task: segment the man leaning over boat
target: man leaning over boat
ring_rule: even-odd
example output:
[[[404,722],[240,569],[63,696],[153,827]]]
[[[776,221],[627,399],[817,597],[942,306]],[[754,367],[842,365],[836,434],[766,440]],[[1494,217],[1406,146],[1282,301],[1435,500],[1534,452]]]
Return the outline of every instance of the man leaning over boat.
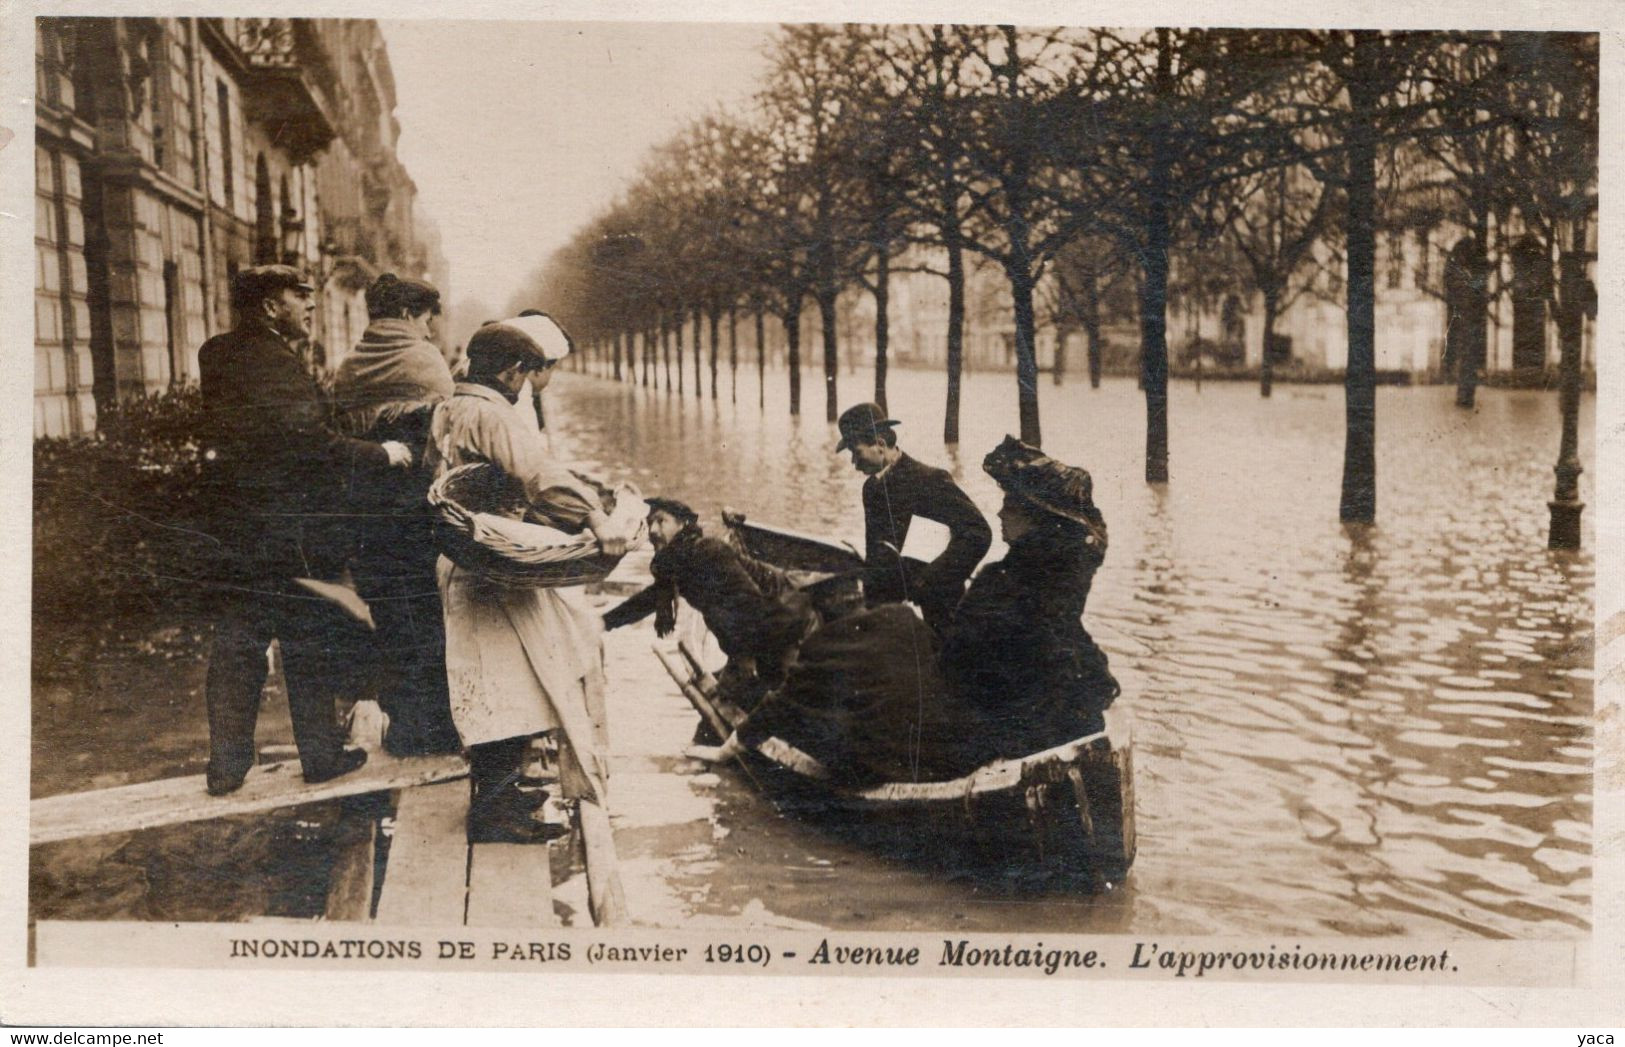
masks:
[[[999,517],[1008,554],[979,571],[940,640],[903,604],[884,604],[828,622],[806,639],[781,688],[768,696],[720,748],[689,750],[701,759],[728,759],[774,736],[819,761],[836,781],[856,784],[953,779],[993,760],[1038,752],[1103,730],[1103,713],[1120,692],[1106,659],[1080,622],[1094,574],[1105,557],[1105,519],[1094,504],[1089,475],[1009,436],[982,464],[1006,495]]]

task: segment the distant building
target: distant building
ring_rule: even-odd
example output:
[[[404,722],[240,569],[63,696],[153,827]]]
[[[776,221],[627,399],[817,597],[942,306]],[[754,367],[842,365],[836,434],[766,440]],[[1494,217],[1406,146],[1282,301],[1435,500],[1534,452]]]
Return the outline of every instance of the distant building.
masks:
[[[93,432],[99,407],[197,379],[196,349],[206,338],[230,327],[229,282],[241,267],[274,261],[300,265],[318,282],[318,313],[310,351],[317,362],[331,366],[352,346],[367,322],[361,291],[380,270],[446,281],[437,236],[417,212],[415,187],[396,156],[395,87],[382,35],[374,21],[261,18],[70,18],[37,19],[35,434],[57,436]]]

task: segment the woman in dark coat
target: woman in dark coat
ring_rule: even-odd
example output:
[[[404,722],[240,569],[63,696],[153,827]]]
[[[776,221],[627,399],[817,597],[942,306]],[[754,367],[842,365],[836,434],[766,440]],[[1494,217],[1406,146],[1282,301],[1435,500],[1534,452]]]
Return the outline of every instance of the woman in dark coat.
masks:
[[[1107,659],[1081,622],[1094,575],[1104,559],[1107,543],[1106,522],[1092,500],[1092,480],[1085,470],[1064,465],[1010,436],[984,460],[984,468],[1006,492],[999,519],[1009,551],[1002,560],[982,567],[959,606],[940,653],[939,665],[950,687],[979,715],[988,758],[1025,755],[1104,729],[1103,713],[1121,690],[1109,670]]]
[[[453,395],[453,378],[439,348],[429,340],[441,308],[439,291],[426,283],[383,273],[366,293],[370,322],[361,340],[339,365],[334,388],[342,425],[348,432],[374,440],[398,439],[412,448],[416,466],[370,483],[356,482],[351,494],[358,511],[352,569],[359,594],[369,603],[377,629],[358,659],[377,680],[379,704],[391,721],[383,743],[396,756],[457,752],[461,746],[451,715],[445,663],[445,634],[435,573],[438,551],[434,538],[434,517],[425,497],[433,476],[423,463],[429,423],[434,406]]]

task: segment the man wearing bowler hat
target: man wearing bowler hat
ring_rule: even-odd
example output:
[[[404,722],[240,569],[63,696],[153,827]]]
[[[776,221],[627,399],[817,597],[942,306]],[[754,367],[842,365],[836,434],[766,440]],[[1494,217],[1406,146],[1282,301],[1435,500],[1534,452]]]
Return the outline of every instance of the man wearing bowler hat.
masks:
[[[409,466],[413,457],[405,444],[348,438],[335,431],[329,404],[297,348],[310,334],[314,290],[297,269],[279,264],[243,269],[231,288],[239,326],[206,342],[199,350],[201,392],[211,428],[206,454],[216,499],[217,533],[231,565],[222,583],[205,689],[210,731],[207,791],[219,796],[239,789],[255,758],[254,729],[267,672],[266,649],[273,638],[279,642],[295,739],[306,782],[322,782],[353,771],[366,761],[365,751],[343,747],[336,717],[335,701],[344,681],[345,648],[336,635],[356,625],[335,606],[302,583],[330,581],[342,574],[346,547],[343,493],[347,479]]]
[[[870,605],[907,600],[919,605],[926,623],[939,634],[950,620],[970,575],[991,546],[991,530],[981,513],[945,470],[918,462],[898,448],[894,430],[897,425],[876,403],[860,403],[843,412],[837,423],[841,436],[836,452],[849,451],[855,468],[867,476],[861,492],[865,514],[865,601]],[[902,554],[916,516],[948,528],[947,546],[928,563]]]

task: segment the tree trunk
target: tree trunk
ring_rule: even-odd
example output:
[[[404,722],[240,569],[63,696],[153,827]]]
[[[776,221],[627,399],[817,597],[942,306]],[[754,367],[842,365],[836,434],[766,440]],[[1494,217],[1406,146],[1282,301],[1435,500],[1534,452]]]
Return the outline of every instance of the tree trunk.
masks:
[[[801,387],[800,360],[800,328],[801,306],[799,300],[786,311],[783,321],[787,345],[787,365],[789,372],[790,414],[797,417],[800,413]]]
[[[1042,444],[1038,405],[1035,342],[1035,313],[1033,299],[1033,280],[1022,257],[1008,271],[1014,308],[1016,360],[1016,374],[1018,389],[1018,413],[1021,440],[1036,447]]]
[[[702,310],[697,306],[692,309],[694,368],[695,394],[697,399],[703,397],[703,390],[702,369],[703,365],[702,340],[703,333]]]
[[[1170,163],[1166,129],[1155,129],[1147,191],[1146,251],[1140,299],[1141,325],[1141,375],[1147,407],[1145,479],[1148,483],[1159,484],[1169,481],[1168,454],[1168,356],[1166,336],[1167,311],[1166,302],[1168,272]],[[1159,30],[1158,68],[1157,72],[1158,92],[1165,93],[1171,90],[1171,51],[1164,31]]]
[[[623,377],[622,368],[622,331],[616,330],[611,334],[612,364],[612,376],[614,380],[621,381]]]
[[[651,373],[656,355],[652,328],[646,328],[642,332],[643,350],[641,374],[641,382],[644,387],[651,387]]]
[[[1052,368],[1052,385],[1061,386],[1064,382],[1064,378],[1067,365],[1067,343],[1070,331],[1058,322],[1055,326],[1055,350]]]
[[[827,285],[820,288],[816,298],[820,318],[826,406],[826,420],[833,423],[839,414],[837,390],[838,366],[837,311],[837,296],[833,288]]]
[[[1456,406],[1468,409],[1475,407],[1478,377],[1487,360],[1488,324],[1488,302],[1487,297],[1489,270],[1486,250],[1488,225],[1487,214],[1475,218],[1475,234],[1468,250],[1463,253],[1463,301],[1461,305],[1462,337],[1457,340],[1456,353],[1457,390]],[[1452,310],[1451,320],[1458,319]]]
[[[1346,523],[1372,523],[1375,518],[1375,340],[1374,311],[1375,273],[1375,110],[1380,100],[1380,86],[1373,82],[1374,48],[1381,46],[1374,30],[1355,32],[1354,65],[1348,86],[1351,108],[1348,142],[1349,171],[1347,199],[1347,307],[1348,357],[1346,373],[1346,439],[1339,518]]]
[[[1168,460],[1166,304],[1167,255],[1165,241],[1162,251],[1149,251],[1145,260],[1145,277],[1140,287],[1141,353],[1141,383],[1145,393],[1147,413],[1145,477],[1148,483],[1166,483],[1168,479]],[[1161,228],[1165,238],[1166,224]]]
[[[963,250],[958,241],[958,233],[956,225],[947,237],[948,264],[947,277],[949,290],[946,366],[947,380],[944,431],[945,444],[956,445],[959,441],[959,423],[963,358],[963,334],[965,314],[965,278]]]
[[[719,331],[720,309],[714,306],[709,309],[710,331],[709,360],[710,382],[710,389],[711,397],[714,401],[718,399],[718,365],[720,336]]]
[[[670,330],[668,318],[662,317],[660,323],[660,336],[665,378],[665,389],[669,394],[672,389],[672,360]],[[681,375],[681,346],[679,338],[677,356],[678,374]]]
[[[1279,309],[1279,289],[1270,288],[1265,290],[1263,296],[1262,351],[1260,371],[1260,394],[1262,398],[1271,398],[1273,382],[1274,331]]]
[[[886,389],[889,361],[889,251],[886,244],[881,243],[876,262],[877,268],[874,294],[875,302],[875,347],[874,402],[881,406],[883,413],[887,408]]]
[[[1098,389],[1101,381],[1102,365],[1102,354],[1099,311],[1099,289],[1095,274],[1091,271],[1083,283],[1082,290],[1082,321],[1087,337],[1088,370],[1091,389]]]
[[[730,305],[727,311],[728,323],[730,380],[731,387],[730,402],[737,403],[737,380],[738,358],[737,329],[737,313],[734,305]]]
[[[757,306],[754,310],[754,328],[757,357],[759,385],[759,408],[765,410],[765,367],[766,353],[764,313],[761,307]]]

